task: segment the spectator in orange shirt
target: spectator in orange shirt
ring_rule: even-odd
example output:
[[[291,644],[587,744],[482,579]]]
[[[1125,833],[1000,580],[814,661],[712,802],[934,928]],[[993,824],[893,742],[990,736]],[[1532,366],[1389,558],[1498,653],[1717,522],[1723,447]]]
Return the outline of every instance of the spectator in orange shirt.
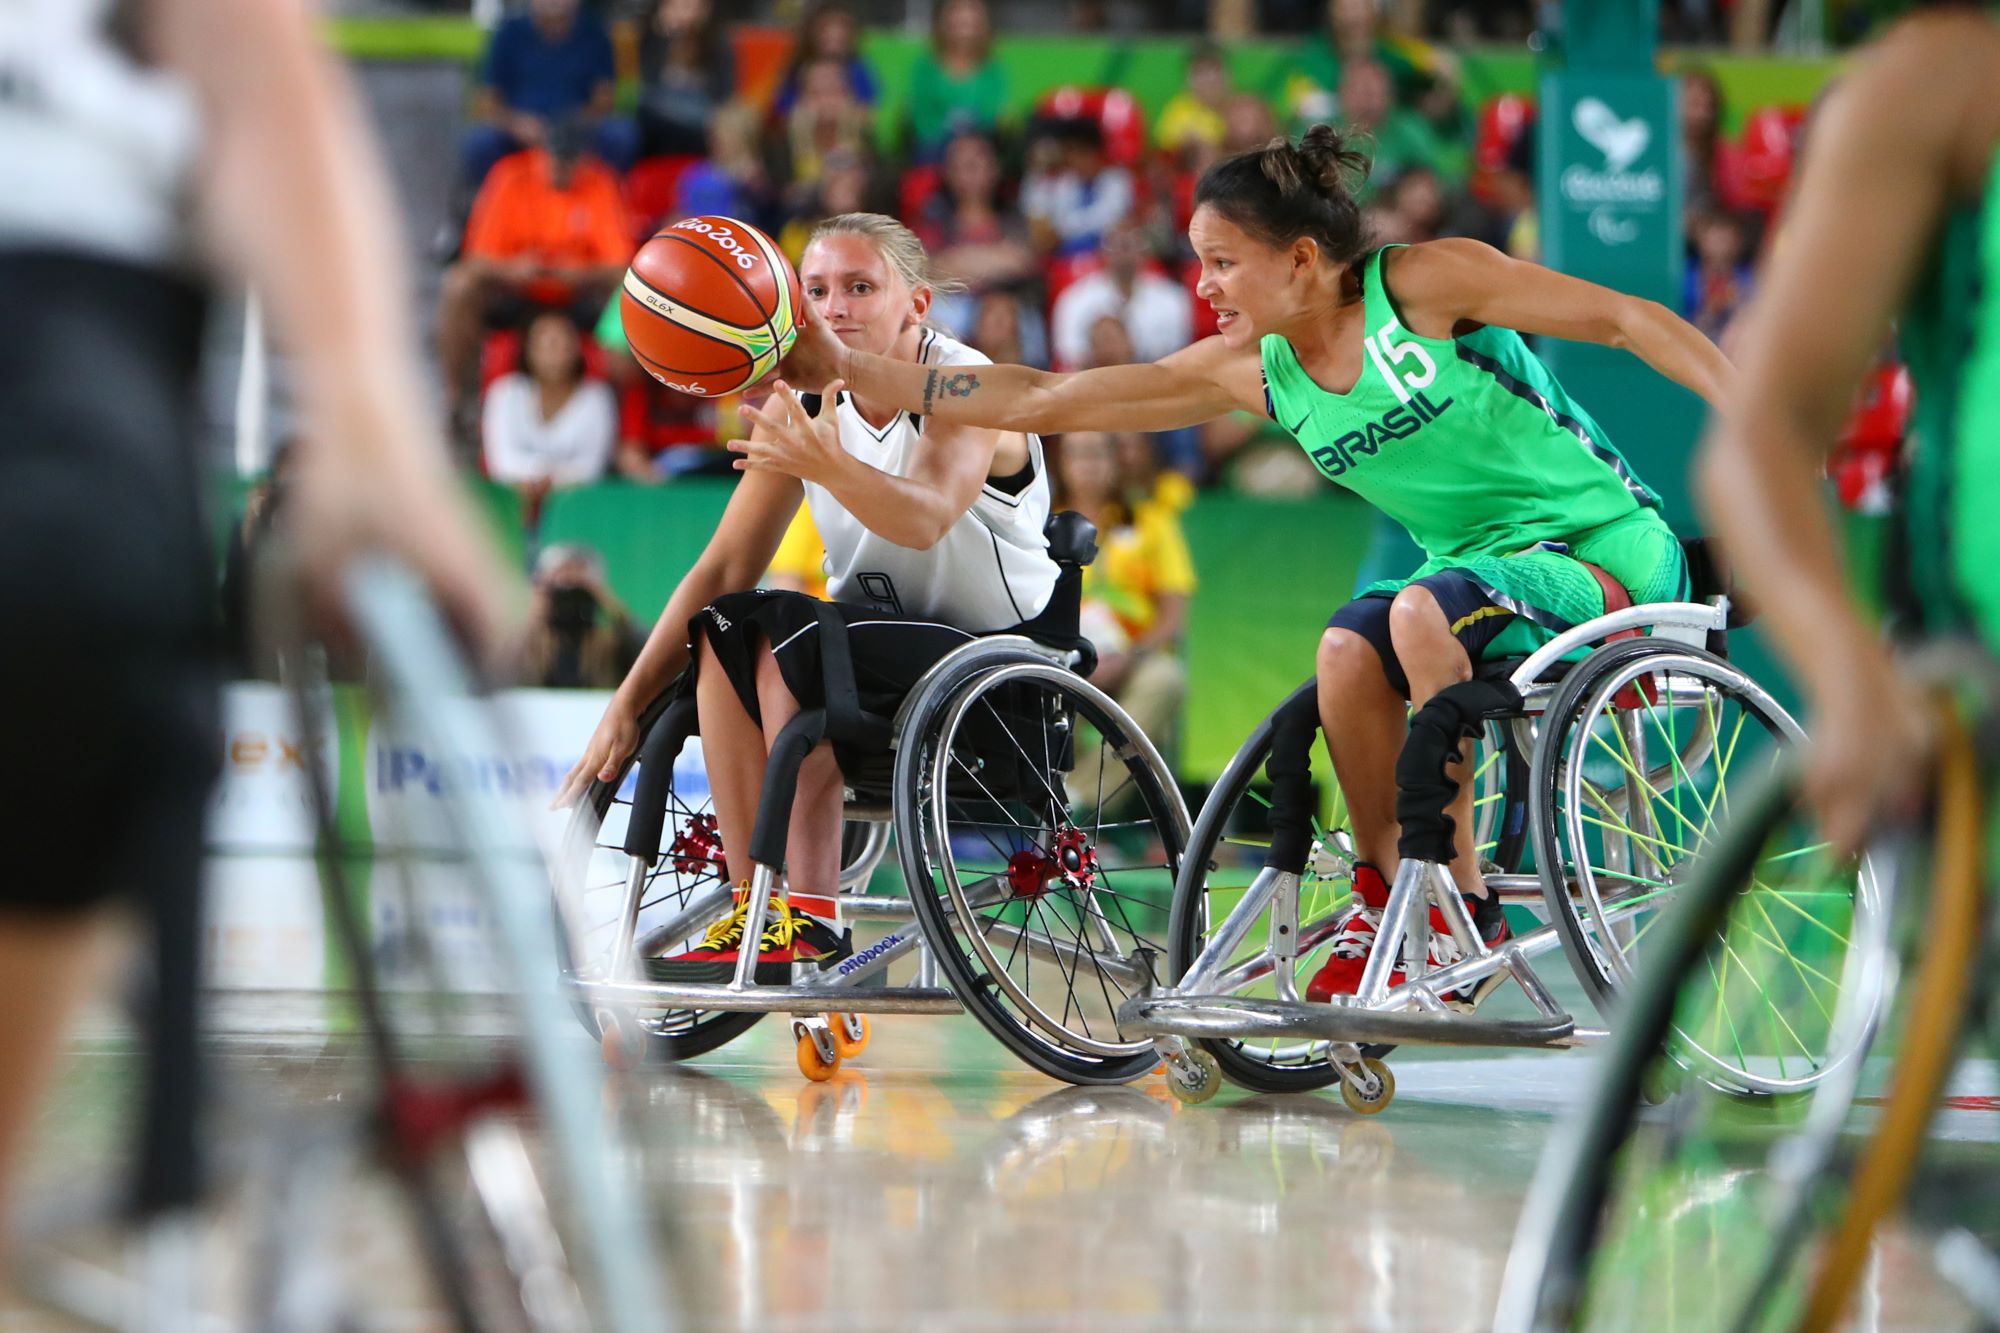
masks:
[[[510,156],[494,167],[474,202],[461,258],[444,273],[437,337],[448,409],[460,417],[466,411],[479,341],[487,327],[517,327],[543,309],[567,310],[581,327],[589,327],[620,279],[632,253],[631,231],[615,176],[603,164],[580,158],[581,128],[571,123],[551,133],[546,146]]]

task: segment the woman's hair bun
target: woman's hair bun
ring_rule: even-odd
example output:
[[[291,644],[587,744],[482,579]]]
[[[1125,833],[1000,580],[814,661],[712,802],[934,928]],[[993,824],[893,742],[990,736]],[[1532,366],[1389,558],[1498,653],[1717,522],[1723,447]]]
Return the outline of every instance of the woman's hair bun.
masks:
[[[1296,142],[1286,138],[1273,139],[1261,152],[1259,164],[1263,173],[1286,199],[1295,199],[1302,195],[1315,195],[1329,200],[1350,196],[1370,171],[1369,154],[1352,145],[1332,125],[1321,123],[1311,126]]]

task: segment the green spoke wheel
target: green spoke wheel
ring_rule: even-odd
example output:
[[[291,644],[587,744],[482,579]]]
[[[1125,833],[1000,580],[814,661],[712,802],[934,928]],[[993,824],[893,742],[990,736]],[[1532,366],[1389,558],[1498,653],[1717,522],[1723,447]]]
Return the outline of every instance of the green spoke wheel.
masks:
[[[1912,878],[1901,858],[1877,852],[1859,859],[1837,855],[1796,808],[1796,785],[1782,760],[1775,771],[1732,785],[1730,818],[1710,828],[1698,865],[1652,930],[1586,1103],[1551,1143],[1524,1208],[1495,1325],[1502,1330],[1788,1330],[1798,1326],[1824,1231],[1849,1192],[1858,1103],[1885,1080],[1879,1053],[1896,1042],[1879,1033],[1896,972],[1890,924],[1897,883]],[[1658,660],[1662,670],[1685,670],[1686,658]]]
[[[1639,639],[1601,652],[1571,674],[1546,716],[1532,776],[1538,861],[1564,873],[1543,876],[1546,901],[1574,970],[1600,1011],[1608,1015],[1631,981],[1698,860],[1711,852],[1747,783],[1769,769],[1783,746],[1803,740],[1801,729],[1773,698],[1727,661],[1697,648]],[[1679,1030],[1678,1059],[1699,1076],[1745,1092],[1786,1093],[1812,1087],[1838,1049],[1833,1030],[1864,887],[1854,873],[1829,869],[1822,848],[1803,842],[1765,849],[1701,973],[1710,994],[1699,1020]]]

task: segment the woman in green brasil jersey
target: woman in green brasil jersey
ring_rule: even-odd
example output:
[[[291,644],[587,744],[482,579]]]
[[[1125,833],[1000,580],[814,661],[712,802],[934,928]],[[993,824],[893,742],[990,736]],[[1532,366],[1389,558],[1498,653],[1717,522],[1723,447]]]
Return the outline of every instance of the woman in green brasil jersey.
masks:
[[[1395,761],[1404,737],[1407,706],[1469,676],[1477,659],[1522,652],[1604,611],[1604,591],[1585,562],[1605,570],[1640,602],[1686,595],[1684,559],[1654,497],[1516,331],[1621,346],[1714,404],[1721,399],[1731,368],[1705,336],[1660,306],[1514,259],[1462,238],[1375,250],[1367,244],[1350,184],[1368,165],[1329,125],[1217,163],[1201,180],[1188,235],[1203,268],[1196,292],[1216,310],[1219,333],[1156,362],[1057,375],[1008,364],[938,370],[855,353],[817,324],[807,327],[781,369],[787,381],[812,389],[837,381],[870,398],[941,419],[1015,431],[1164,430],[1198,424],[1242,407],[1270,415],[1295,436],[1321,472],[1404,524],[1429,558],[1409,579],[1375,584],[1332,617],[1316,656],[1320,717],[1356,839],[1355,903],[1307,994],[1316,1000],[1356,990],[1396,868]],[[738,445],[738,468],[791,471],[824,446],[783,381],[761,413],[770,441]],[[1472,854],[1469,785],[1455,805],[1459,852],[1451,870],[1483,933],[1496,942],[1506,929]],[[1438,962],[1454,947],[1446,935],[1432,945]]]

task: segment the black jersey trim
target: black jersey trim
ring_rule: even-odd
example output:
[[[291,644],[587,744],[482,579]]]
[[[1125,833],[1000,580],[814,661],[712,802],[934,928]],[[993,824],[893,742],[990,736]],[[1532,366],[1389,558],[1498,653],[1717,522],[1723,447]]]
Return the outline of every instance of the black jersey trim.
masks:
[[[1003,587],[1013,608],[1017,623],[1028,619],[1021,612],[1018,601],[1013,593],[996,533],[988,526],[989,537],[992,542],[996,561],[996,567]]]
[[[1623,458],[1613,450],[1595,440],[1581,421],[1556,409],[1541,393],[1509,373],[1495,360],[1469,348],[1461,338],[1453,341],[1461,360],[1491,376],[1504,390],[1539,409],[1553,422],[1579,440],[1593,456],[1610,468],[1631,496],[1645,507],[1658,509],[1660,502],[1633,474]]]
[[[922,435],[923,419],[919,414],[901,410],[878,432],[861,417],[857,409],[856,418],[864,429],[879,443],[885,443],[889,434],[898,424],[907,419],[918,434]],[[922,365],[929,364],[928,358],[937,337],[935,331],[927,328],[922,331],[916,363]]]

